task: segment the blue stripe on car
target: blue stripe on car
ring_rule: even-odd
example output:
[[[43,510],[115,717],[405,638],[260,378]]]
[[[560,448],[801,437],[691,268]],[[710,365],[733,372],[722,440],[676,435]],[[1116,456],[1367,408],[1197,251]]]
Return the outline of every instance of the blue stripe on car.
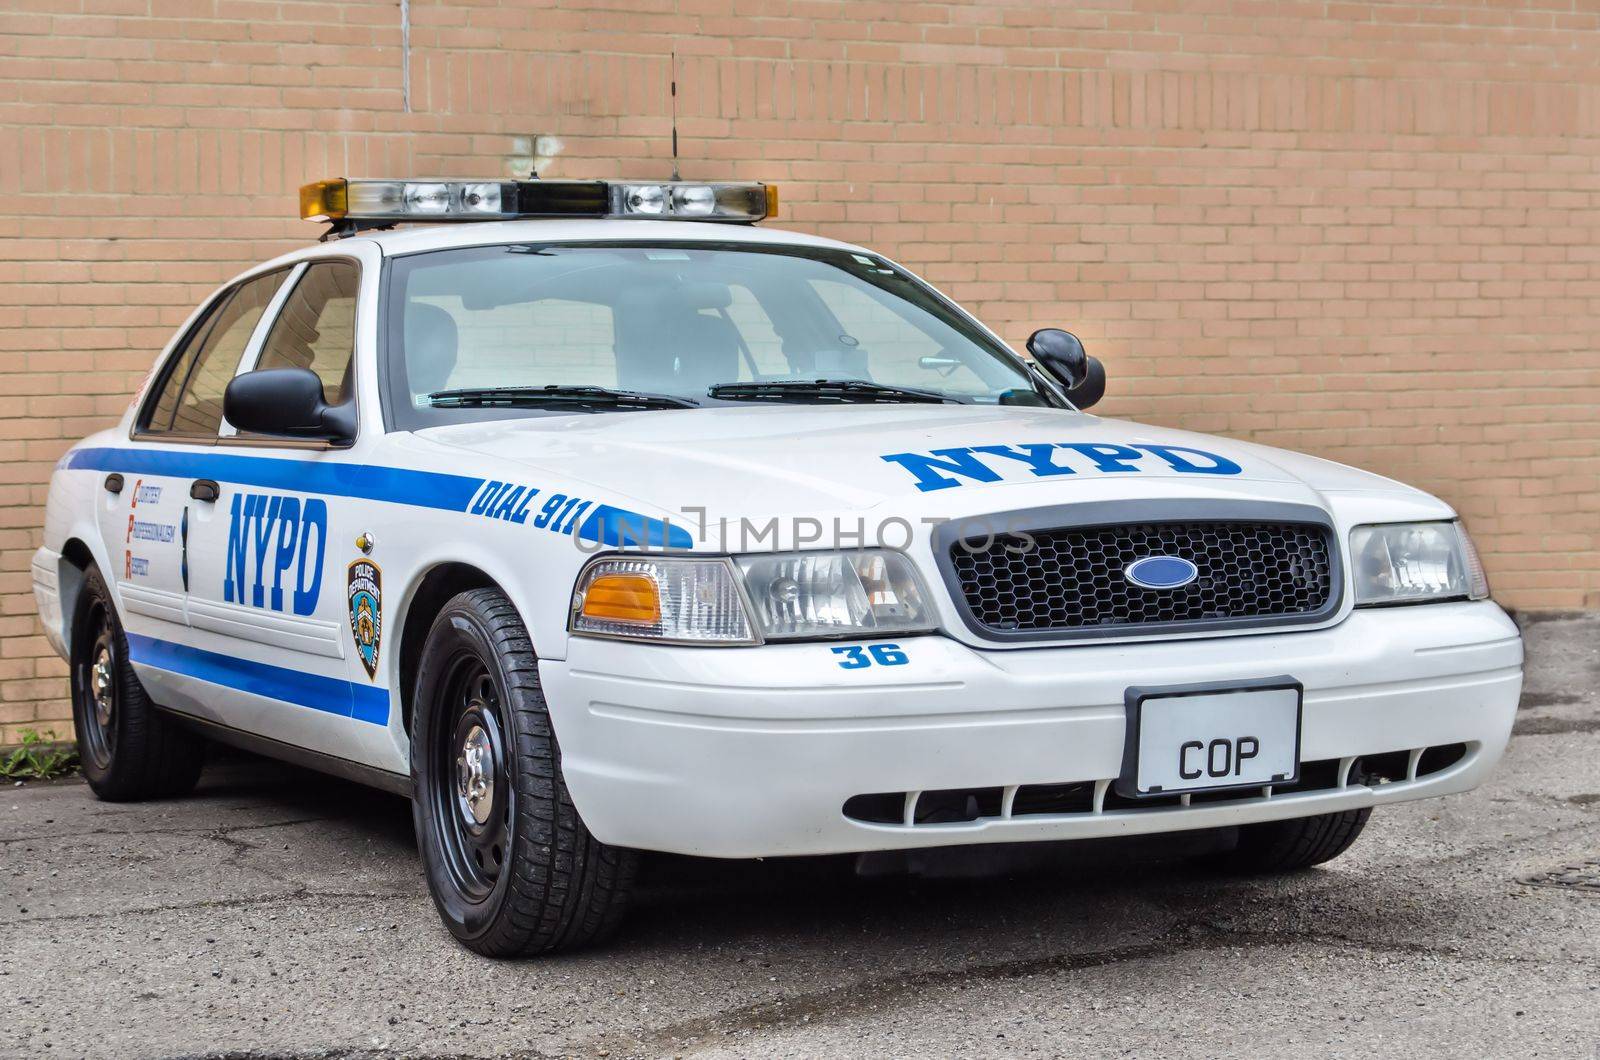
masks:
[[[238,658],[130,632],[125,633],[132,662],[270,699],[290,703],[376,725],[387,725],[389,714],[389,690]]]
[[[373,465],[174,450],[98,447],[70,451],[58,465],[66,469],[213,479],[241,486],[346,497],[452,511],[465,511],[486,480],[480,478]],[[578,526],[576,537],[608,546],[692,548],[694,541],[688,530],[653,517],[601,504]]]
[[[150,449],[87,448],[70,452],[64,467],[138,474],[214,479],[234,484],[270,489],[400,503],[413,506],[463,511],[485,480],[471,477],[362,464]]]

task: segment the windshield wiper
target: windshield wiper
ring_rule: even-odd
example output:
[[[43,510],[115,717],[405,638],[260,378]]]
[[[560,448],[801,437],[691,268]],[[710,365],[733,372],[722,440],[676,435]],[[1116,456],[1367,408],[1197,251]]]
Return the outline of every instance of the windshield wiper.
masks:
[[[814,380],[782,380],[717,384],[709,388],[708,393],[712,398],[728,400],[771,401],[857,402],[864,403],[959,403],[956,399],[936,391],[889,385],[854,379],[818,379]]]
[[[596,386],[551,385],[542,387],[486,387],[443,390],[428,395],[430,407],[440,408],[533,407],[548,405],[565,406],[581,409],[672,409],[697,407],[698,403],[690,399],[662,394],[636,392]]]

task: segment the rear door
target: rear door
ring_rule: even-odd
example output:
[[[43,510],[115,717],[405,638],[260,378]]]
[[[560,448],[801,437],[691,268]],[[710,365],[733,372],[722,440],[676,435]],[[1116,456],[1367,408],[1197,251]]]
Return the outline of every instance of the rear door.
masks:
[[[186,471],[193,454],[208,453],[215,444],[221,422],[222,390],[237,371],[265,312],[288,274],[284,269],[236,283],[214,297],[169,354],[138,415],[128,452],[120,459],[125,469],[108,474],[98,518],[112,568],[107,574],[116,582],[124,625],[134,643],[135,659],[150,640],[181,641],[186,633],[184,600],[189,573],[187,551],[193,501],[189,494],[192,478]]]

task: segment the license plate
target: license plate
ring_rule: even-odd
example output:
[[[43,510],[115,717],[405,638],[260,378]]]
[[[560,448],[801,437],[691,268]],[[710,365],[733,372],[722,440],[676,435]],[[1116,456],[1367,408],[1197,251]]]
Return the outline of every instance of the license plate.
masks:
[[[1128,728],[1123,771],[1116,784],[1118,794],[1134,798],[1231,789],[1256,788],[1298,780],[1302,686],[1288,677],[1268,681],[1164,688],[1129,689],[1127,694]]]

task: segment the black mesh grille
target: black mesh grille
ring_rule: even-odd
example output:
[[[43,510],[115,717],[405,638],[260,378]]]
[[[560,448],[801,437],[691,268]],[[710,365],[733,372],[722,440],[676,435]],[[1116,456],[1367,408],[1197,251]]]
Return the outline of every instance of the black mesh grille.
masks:
[[[966,604],[977,623],[996,632],[1048,632],[1178,623],[1187,624],[1316,615],[1330,605],[1334,586],[1328,529],[1310,524],[1199,521],[1068,528],[1029,532],[1033,545],[1020,536],[998,535],[991,539],[956,541],[948,553]],[[1183,557],[1196,565],[1200,574],[1192,583],[1176,589],[1143,589],[1124,578],[1125,566],[1151,555]]]

